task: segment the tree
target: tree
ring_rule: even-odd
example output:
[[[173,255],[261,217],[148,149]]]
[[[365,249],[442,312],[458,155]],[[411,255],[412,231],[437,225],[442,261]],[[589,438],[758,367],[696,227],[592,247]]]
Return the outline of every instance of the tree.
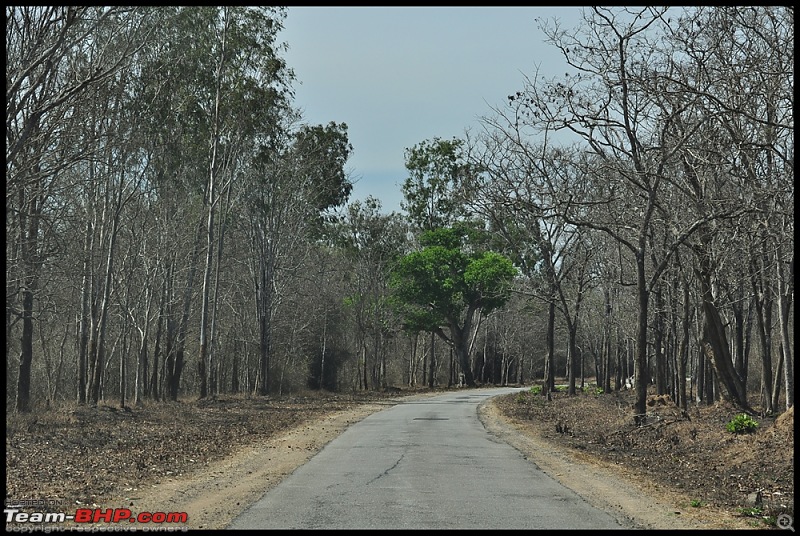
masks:
[[[408,225],[398,213],[382,214],[379,200],[369,196],[363,201],[355,201],[348,205],[345,217],[338,227],[339,233],[337,241],[349,261],[348,294],[343,300],[355,323],[356,350],[360,355],[361,372],[356,383],[368,389],[367,345],[370,337],[376,342],[373,353],[376,364],[379,351],[377,341],[384,340],[389,334],[389,327],[394,324],[387,298],[388,293],[387,284],[390,265],[406,251]],[[385,374],[379,379],[385,383]]]
[[[73,134],[94,115],[93,90],[122,72],[143,42],[149,29],[147,8],[50,6],[10,6],[6,8],[7,62],[6,119],[6,164],[7,236],[12,286],[7,293],[16,304],[7,309],[7,334],[11,329],[11,318],[21,319],[20,356],[17,383],[17,412],[30,411],[31,374],[36,300],[42,297],[40,286],[42,271],[53,248],[45,244],[45,230],[52,225],[50,211],[61,211],[62,192],[73,185],[63,182],[78,162],[92,160],[91,150],[103,146],[102,142],[87,148],[81,143],[73,143]]]
[[[510,297],[511,285],[518,271],[508,258],[496,252],[488,251],[478,252],[470,250],[470,244],[463,241],[463,230],[458,226],[425,231],[419,239],[424,248],[402,257],[393,268],[390,283],[399,308],[407,326],[413,329],[435,333],[454,348],[467,385],[476,386],[469,358],[469,344],[476,312],[485,315],[502,306]]]
[[[735,215],[725,210],[711,210],[688,216],[682,205],[666,203],[680,198],[668,194],[687,190],[678,155],[692,140],[693,129],[674,136],[672,128],[692,102],[680,107],[663,106],[665,98],[675,92],[666,91],[659,73],[668,72],[675,51],[662,51],[658,45],[668,26],[667,8],[611,9],[595,7],[589,10],[578,33],[570,33],[554,25],[544,29],[550,43],[557,47],[576,74],[529,84],[524,91],[508,96],[512,111],[504,128],[511,143],[519,143],[531,130],[544,132],[563,131],[577,137],[583,144],[564,165],[546,176],[553,202],[547,211],[568,224],[607,233],[633,260],[637,298],[637,326],[634,377],[636,396],[634,420],[641,424],[645,421],[647,388],[650,379],[648,357],[648,327],[651,296],[658,287],[677,250],[708,227],[709,222]],[[584,178],[581,182],[567,181],[570,175]]]
[[[209,169],[204,198],[207,209],[206,242],[206,255],[201,296],[198,371],[201,398],[207,396],[213,367],[209,345],[214,330],[209,325],[211,282],[215,241],[214,233],[217,208],[230,190],[242,147],[270,134],[277,111],[285,108],[281,89],[288,85],[292,75],[279,59],[274,44],[284,14],[280,9],[228,7],[212,8],[210,20],[214,40],[211,44],[209,54],[214,56],[213,89],[210,93],[208,102],[202,103],[210,126]]]
[[[456,138],[450,140],[434,139],[421,142],[405,152],[405,165],[410,174],[402,186],[404,200],[400,206],[408,213],[410,220],[423,229],[429,230],[453,224],[463,212],[463,203],[459,196],[459,187],[470,169],[463,154],[463,141]]]
[[[461,187],[469,176],[472,169],[465,157],[463,140],[456,138],[448,140],[436,137],[419,143],[405,152],[405,166],[410,174],[401,188],[405,199],[401,202],[401,208],[407,212],[410,220],[419,230],[430,230],[451,225],[465,216],[464,199],[460,196]],[[429,372],[428,384],[432,389],[435,383],[436,358],[435,334],[431,332]]]
[[[287,125],[280,125],[266,143],[257,147],[246,200],[253,249],[252,268],[257,316],[259,324],[259,394],[269,394],[269,375],[272,339],[272,322],[277,306],[277,279],[281,270],[292,270],[283,263],[303,243],[321,236],[325,212],[346,202],[352,187],[343,168],[352,151],[347,132],[347,125],[332,122],[327,125],[311,126],[305,125],[294,131]]]

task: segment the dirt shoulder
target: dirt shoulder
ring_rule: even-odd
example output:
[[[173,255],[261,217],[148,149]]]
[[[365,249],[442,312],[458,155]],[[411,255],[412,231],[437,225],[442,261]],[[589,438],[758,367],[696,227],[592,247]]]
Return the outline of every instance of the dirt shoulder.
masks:
[[[562,446],[549,441],[536,432],[534,428],[504,415],[492,399],[479,408],[479,418],[487,429],[519,451],[548,475],[586,499],[589,503],[614,515],[624,526],[641,529],[698,529],[753,528],[721,512],[701,513],[678,506],[686,498],[653,484],[630,471],[587,455],[569,451]]]
[[[386,403],[363,405],[352,409],[336,412],[280,434],[261,445],[244,448],[185,477],[172,479],[140,491],[140,496],[131,500],[129,505],[132,510],[140,511],[187,512],[189,529],[223,529],[237,516],[309,459],[350,426],[371,414],[387,407]]]

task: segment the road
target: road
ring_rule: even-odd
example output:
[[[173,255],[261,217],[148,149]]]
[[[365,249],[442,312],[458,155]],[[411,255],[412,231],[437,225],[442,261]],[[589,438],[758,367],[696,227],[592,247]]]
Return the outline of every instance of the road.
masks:
[[[234,529],[600,529],[625,528],[609,514],[593,507],[578,495],[543,473],[519,452],[487,431],[477,417],[477,407],[487,399],[513,390],[500,388],[453,392],[429,398],[410,400],[371,415],[348,429],[233,521],[227,528]]]

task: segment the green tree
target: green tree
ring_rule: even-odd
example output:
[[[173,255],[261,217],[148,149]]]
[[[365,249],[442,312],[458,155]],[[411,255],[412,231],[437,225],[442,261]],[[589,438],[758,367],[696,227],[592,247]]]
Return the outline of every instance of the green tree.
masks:
[[[410,220],[423,229],[429,230],[454,224],[463,211],[463,200],[459,194],[460,186],[469,174],[471,169],[464,156],[463,141],[456,138],[450,140],[434,139],[421,142],[405,152],[405,165],[410,175],[405,181],[402,187],[404,199],[400,206],[408,213]]]
[[[407,329],[435,333],[452,346],[465,377],[466,384],[473,387],[475,383],[469,359],[469,340],[476,313],[487,314],[505,304],[510,297],[511,285],[518,271],[507,257],[493,251],[472,251],[458,227],[449,227],[424,232],[420,239],[423,249],[410,253],[399,260],[392,271],[390,282],[398,308],[404,318]]]

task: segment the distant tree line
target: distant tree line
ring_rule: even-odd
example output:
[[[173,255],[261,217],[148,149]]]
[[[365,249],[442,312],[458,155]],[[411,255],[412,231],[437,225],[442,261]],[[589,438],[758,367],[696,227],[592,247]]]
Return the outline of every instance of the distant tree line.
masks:
[[[308,125],[293,103],[294,74],[277,39],[287,10],[275,7],[8,6],[7,13],[6,331],[7,409],[22,412],[58,402],[134,404],[222,394],[277,395],[304,389],[373,390],[396,386],[442,386],[539,382],[548,394],[562,376],[573,395],[592,377],[605,392],[621,388],[633,376],[636,422],[644,422],[648,389],[671,396],[681,406],[725,398],[745,410],[757,405],[769,413],[793,405],[793,7],[585,8],[582,26],[565,29],[552,20],[540,23],[550,45],[564,56],[572,72],[550,80],[534,74],[462,139],[433,138],[406,149],[403,213],[386,213],[374,197],[354,201],[346,164],[352,151],[346,123]]]

